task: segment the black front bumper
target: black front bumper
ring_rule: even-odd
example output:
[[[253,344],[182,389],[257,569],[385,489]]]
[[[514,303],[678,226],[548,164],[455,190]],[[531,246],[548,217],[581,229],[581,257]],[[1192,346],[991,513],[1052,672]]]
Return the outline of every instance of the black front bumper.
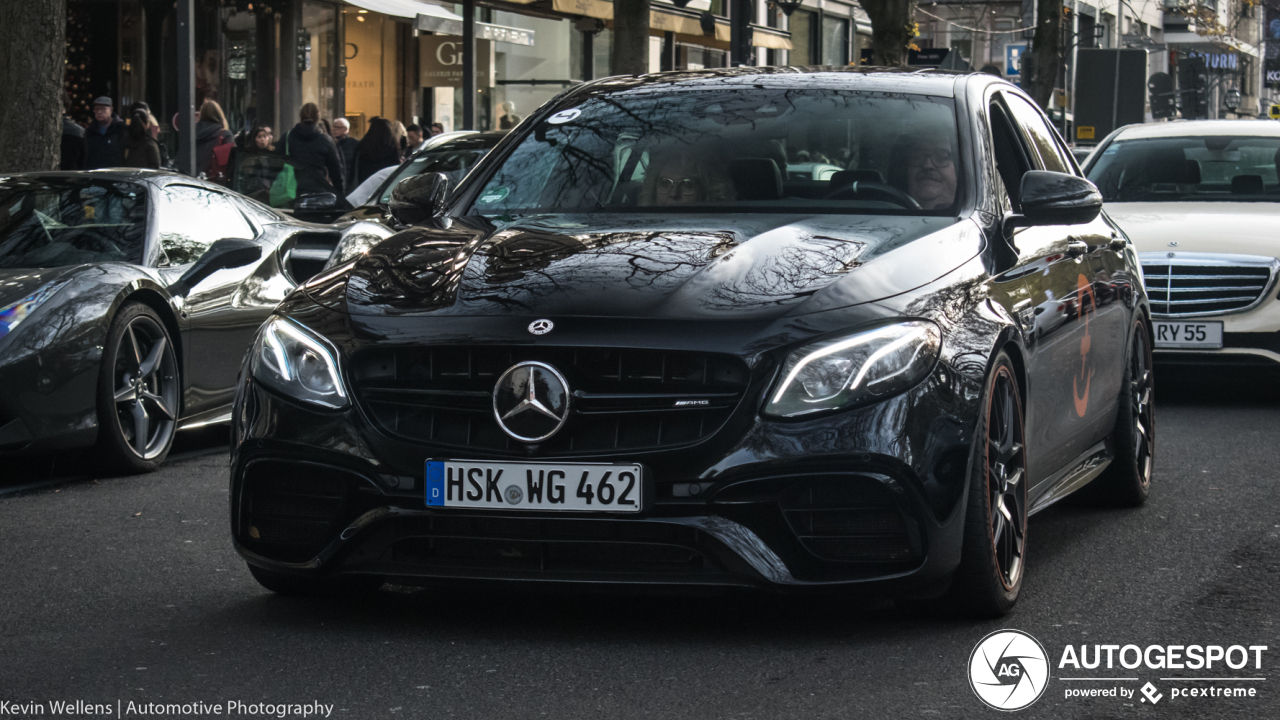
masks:
[[[234,420],[231,489],[232,531],[238,551],[253,565],[280,572],[314,575],[365,574],[406,585],[446,579],[565,583],[742,586],[779,589],[812,586],[844,586],[893,595],[933,595],[944,589],[960,557],[968,463],[974,390],[941,365],[934,375],[912,391],[874,406],[801,423],[770,423],[757,418],[752,403],[744,403],[742,423],[730,422],[715,438],[686,449],[595,460],[640,462],[646,466],[649,504],[638,514],[503,512],[427,507],[424,501],[424,460],[442,454],[383,435],[356,407],[337,413],[310,410],[246,380],[241,387]],[[466,459],[510,459],[471,454]]]

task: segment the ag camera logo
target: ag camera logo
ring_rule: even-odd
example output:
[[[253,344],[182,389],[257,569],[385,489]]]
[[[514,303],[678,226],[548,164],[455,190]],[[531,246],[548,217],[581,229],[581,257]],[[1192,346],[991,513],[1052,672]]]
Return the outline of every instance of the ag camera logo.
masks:
[[[1050,672],[1047,651],[1033,636],[1017,630],[1006,629],[994,632],[983,638],[974,649],[969,659],[968,674],[971,687],[980,700],[993,709],[1004,711],[1015,711],[1028,707],[1039,699],[1046,689]]]

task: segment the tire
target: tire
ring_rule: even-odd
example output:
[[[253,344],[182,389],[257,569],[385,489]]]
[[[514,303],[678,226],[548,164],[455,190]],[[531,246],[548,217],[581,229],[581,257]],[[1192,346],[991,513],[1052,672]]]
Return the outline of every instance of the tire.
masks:
[[[250,564],[248,567],[255,580],[264,588],[277,594],[292,596],[335,597],[349,597],[369,594],[380,588],[385,583],[379,578],[364,576],[345,576],[337,578],[324,578],[302,577],[274,572]]]
[[[1116,507],[1138,507],[1144,504],[1149,495],[1155,450],[1154,395],[1152,344],[1145,320],[1139,318],[1135,325],[1129,356],[1126,360],[1122,383],[1122,393],[1112,438],[1115,454],[1113,461],[1106,471],[1081,491],[1082,499],[1101,505]]]
[[[1013,365],[1002,350],[997,356],[984,390],[971,463],[961,562],[953,578],[949,594],[959,610],[972,617],[989,618],[1001,617],[1012,609],[1019,595],[1025,567],[1027,495],[1025,437],[1021,397]]]
[[[100,367],[97,394],[98,426],[97,456],[104,469],[114,474],[135,474],[153,471],[160,466],[171,449],[180,409],[181,379],[172,340],[159,316],[149,306],[131,301],[124,305],[113,320],[108,331]]]

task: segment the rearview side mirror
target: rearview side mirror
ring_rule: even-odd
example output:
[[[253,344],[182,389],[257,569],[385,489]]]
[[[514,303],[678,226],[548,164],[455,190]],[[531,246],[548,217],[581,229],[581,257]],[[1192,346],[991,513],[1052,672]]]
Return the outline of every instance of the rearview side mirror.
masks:
[[[319,211],[335,209],[338,205],[337,197],[334,193],[328,192],[305,195],[297,199],[294,206],[295,211]]]
[[[1049,171],[1028,171],[1022,176],[1020,193],[1023,216],[1014,222],[1019,226],[1074,225],[1092,222],[1101,212],[1103,201],[1101,194],[1093,183],[1083,178],[1064,173]]]
[[[414,225],[443,215],[451,184],[448,176],[442,173],[425,173],[401,180],[393,189],[388,206],[390,211],[395,220],[402,225]]]
[[[214,242],[204,253],[176,282],[169,286],[170,293],[176,296],[184,296],[199,283],[219,270],[244,266],[259,260],[262,254],[261,246],[251,240],[226,238]]]

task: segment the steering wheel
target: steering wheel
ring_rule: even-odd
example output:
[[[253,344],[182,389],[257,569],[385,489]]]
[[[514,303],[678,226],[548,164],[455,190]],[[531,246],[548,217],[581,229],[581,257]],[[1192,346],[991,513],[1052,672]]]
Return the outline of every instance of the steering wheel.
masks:
[[[838,188],[827,193],[822,199],[826,200],[839,199],[882,199],[912,210],[922,210],[921,205],[911,196],[899,189],[888,184],[874,181],[856,181]]]

